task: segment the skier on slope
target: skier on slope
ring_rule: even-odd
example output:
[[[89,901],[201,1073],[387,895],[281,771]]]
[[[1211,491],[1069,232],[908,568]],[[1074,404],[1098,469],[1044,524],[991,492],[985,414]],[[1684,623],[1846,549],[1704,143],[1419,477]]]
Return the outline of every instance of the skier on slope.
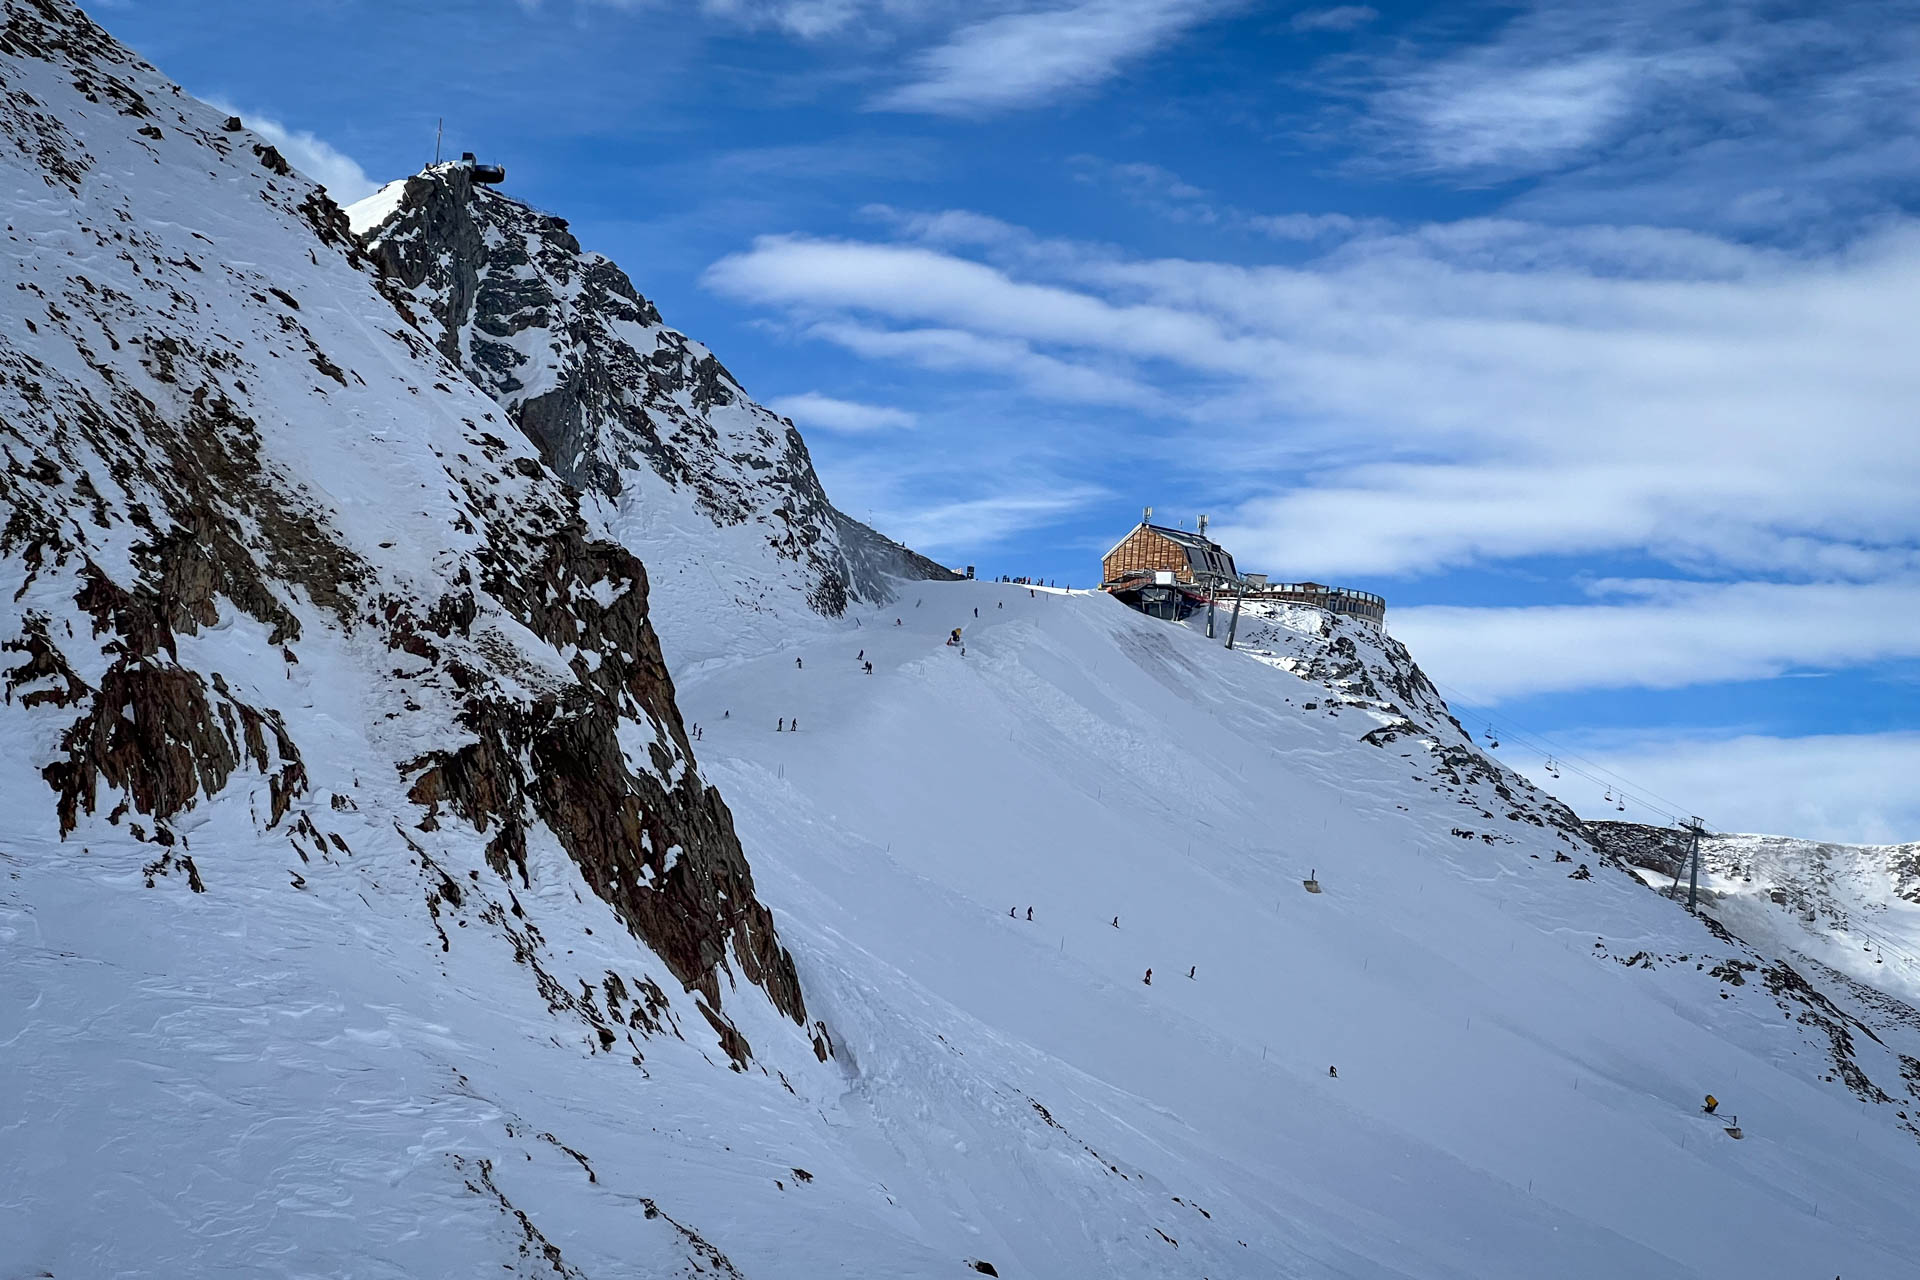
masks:
[[[1329,1070],[1329,1078],[1338,1078],[1337,1067],[1330,1065]]]
[[[1708,1094],[1705,1098],[1705,1102],[1702,1108],[1703,1112],[1710,1115],[1714,1114],[1717,1110],[1718,1100],[1714,1095]]]
[[[781,717],[778,722],[777,727],[777,732],[785,732],[785,718]]]
[[[1026,911],[1026,918],[1030,923],[1033,919],[1033,909],[1030,905]]]
[[[1143,983],[1145,985],[1151,985],[1152,973],[1151,968],[1148,968],[1145,972]]]
[[[803,658],[796,656],[796,669],[803,669]]]

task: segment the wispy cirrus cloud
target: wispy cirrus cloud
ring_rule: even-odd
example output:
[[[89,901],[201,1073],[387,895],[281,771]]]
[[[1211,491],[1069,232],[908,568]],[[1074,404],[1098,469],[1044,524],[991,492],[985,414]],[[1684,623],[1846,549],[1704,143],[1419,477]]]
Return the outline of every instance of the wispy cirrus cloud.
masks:
[[[1810,220],[1883,216],[1910,187],[1917,149],[1910,124],[1920,113],[1920,46],[1907,0],[1846,0],[1797,12],[1751,0],[1628,0],[1600,6],[1540,0],[1516,9],[1480,11],[1497,19],[1489,35],[1462,41],[1456,20],[1412,28],[1405,39],[1329,66],[1329,76],[1363,103],[1356,138],[1372,150],[1371,167],[1478,183],[1551,178],[1516,199],[1514,208],[1590,220],[1616,217],[1804,233]]]
[[[1882,581],[1801,583],[1664,581],[1617,585],[1593,603],[1507,607],[1431,606],[1395,609],[1390,622],[1395,635],[1407,642],[1436,677],[1489,704],[1538,693],[1627,688],[1670,689],[1705,683],[1767,679],[1797,670],[1846,668],[1920,657],[1920,576],[1906,575]]]
[[[1920,538],[1920,454],[1909,423],[1920,380],[1903,350],[1920,275],[1920,226],[1901,226],[1843,253],[1790,255],[1689,232],[1604,228],[1578,233],[1483,221],[1361,237],[1301,268],[1133,258],[1096,246],[1077,256],[1059,241],[985,261],[930,244],[767,237],[709,269],[710,287],[805,321],[803,330],[872,358],[1022,378],[1040,361],[1053,391],[1164,414],[1164,428],[1250,492],[1218,526],[1248,564],[1295,565],[1300,573],[1409,574],[1537,556],[1652,555],[1700,574],[1763,573],[1812,580],[1868,580],[1910,570]],[[991,223],[997,246],[1014,239]]]
[[[1031,490],[1019,489],[937,503],[888,508],[877,513],[891,536],[935,554],[992,546],[1021,531],[1053,522],[1106,496],[1098,486],[1082,485]]]
[[[1379,11],[1367,5],[1341,5],[1332,7],[1304,10],[1296,13],[1290,20],[1290,26],[1295,32],[1351,31],[1371,23],[1380,17]]]
[[[827,396],[814,391],[767,400],[767,407],[807,428],[844,433],[859,434],[911,428],[917,419],[913,413],[893,407],[874,405]]]
[[[942,43],[914,57],[914,79],[878,96],[872,105],[883,110],[969,117],[1034,106],[1112,78],[1127,64],[1168,44],[1192,28],[1238,6],[1241,0],[1078,0],[1074,3],[1000,14],[960,27]]]

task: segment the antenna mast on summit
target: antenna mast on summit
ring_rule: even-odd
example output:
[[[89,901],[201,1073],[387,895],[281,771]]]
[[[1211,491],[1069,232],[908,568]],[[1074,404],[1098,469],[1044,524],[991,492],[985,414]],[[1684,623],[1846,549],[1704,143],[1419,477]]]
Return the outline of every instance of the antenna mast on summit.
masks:
[[[436,146],[434,160],[436,167],[441,161],[442,138],[444,127],[444,117],[438,120],[436,131]]]

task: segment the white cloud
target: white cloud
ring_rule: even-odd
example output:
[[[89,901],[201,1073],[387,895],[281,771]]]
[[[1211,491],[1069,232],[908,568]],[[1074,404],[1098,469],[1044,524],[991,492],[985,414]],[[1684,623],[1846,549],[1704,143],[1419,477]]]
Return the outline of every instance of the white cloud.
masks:
[[[1697,225],[1790,227],[1825,217],[1860,221],[1896,209],[1916,159],[1911,123],[1920,107],[1920,48],[1910,36],[1913,10],[1901,0],[1839,0],[1789,13],[1759,0],[1619,0],[1595,6],[1538,0],[1515,6],[1486,36],[1462,42],[1457,21],[1407,27],[1403,39],[1322,69],[1326,82],[1365,100],[1361,136],[1373,143],[1378,167],[1402,176],[1410,168],[1450,174],[1475,182],[1559,174],[1518,201],[1522,207],[1552,209],[1559,218],[1671,219]]]
[[[1658,583],[1600,584],[1596,592],[1616,598],[1604,603],[1488,608],[1430,606],[1389,609],[1389,624],[1434,678],[1484,706],[1527,694],[1626,687],[1666,689],[1702,683],[1765,679],[1797,670],[1843,668],[1920,656],[1920,578],[1868,583]]]
[[[269,140],[296,170],[324,186],[335,201],[343,206],[365,198],[378,188],[357,162],[311,132],[292,129],[275,119],[245,112],[219,99],[209,99],[210,104],[223,111],[242,117],[247,127]]]
[[[857,434],[914,427],[916,418],[911,412],[892,407],[872,405],[830,397],[815,392],[768,400],[767,407],[805,427],[829,431]]]
[[[984,371],[1015,381],[1028,394],[1043,400],[1094,405],[1117,405],[1153,412],[1166,412],[1169,407],[1162,393],[1128,375],[1039,353],[1023,340],[989,338],[960,330],[927,328],[892,330],[844,322],[824,322],[811,327],[807,332],[870,359],[897,361],[940,372]]]
[[[1094,486],[1073,486],[1035,491],[1015,491],[940,503],[920,504],[880,512],[881,524],[893,537],[926,553],[956,552],[968,554],[1008,539],[1013,534],[1054,522],[1103,498],[1106,492]]]
[[[1308,242],[1328,238],[1352,235],[1364,230],[1384,231],[1388,224],[1379,220],[1364,220],[1340,213],[1313,214],[1295,213],[1282,215],[1250,215],[1246,221],[1249,226],[1277,239]]]
[[[1444,65],[1380,96],[1375,109],[1403,119],[1419,134],[1419,142],[1430,164],[1449,169],[1546,166],[1589,148],[1618,125],[1634,104],[1634,82],[1644,69],[1632,59],[1605,52],[1538,65],[1507,68],[1477,67],[1471,76],[1458,66]]]
[[[1360,238],[1302,268],[1123,258],[1107,248],[999,251],[999,266],[928,245],[767,237],[708,271],[710,287],[791,313],[809,332],[869,356],[961,370],[993,369],[1054,399],[1069,395],[1165,413],[1187,456],[1253,495],[1217,523],[1245,563],[1285,574],[1392,575],[1545,555],[1651,554],[1701,576],[1754,573],[1818,580],[1868,580],[1913,571],[1920,539],[1920,442],[1911,426],[1920,373],[1907,348],[1912,298],[1920,288],[1920,226],[1900,225],[1841,254],[1793,255],[1693,233],[1624,228],[1559,230],[1506,222],[1472,222]]]
[[[1295,32],[1329,31],[1349,31],[1372,22],[1379,17],[1379,11],[1367,5],[1343,5],[1322,9],[1303,10],[1294,15],[1290,24]]]
[[[700,0],[700,8],[709,15],[752,27],[772,27],[803,39],[817,39],[840,31],[873,6],[858,0]]]
[[[1719,831],[1784,835],[1846,843],[1897,843],[1920,839],[1920,792],[1911,783],[1920,773],[1920,732],[1792,737],[1745,735],[1718,739],[1660,733],[1613,735],[1580,747],[1584,759],[1681,802]],[[1568,773],[1556,781],[1533,768],[1528,775],[1585,815],[1662,823],[1669,814],[1644,812],[1632,804],[1626,814],[1616,814],[1600,800],[1599,789]]]
[[[1114,76],[1124,65],[1172,41],[1188,29],[1219,14],[1232,0],[1080,0],[1063,6],[996,15],[960,28],[944,43],[915,58],[917,78],[882,95],[873,105],[886,110],[967,116],[1033,106]]]

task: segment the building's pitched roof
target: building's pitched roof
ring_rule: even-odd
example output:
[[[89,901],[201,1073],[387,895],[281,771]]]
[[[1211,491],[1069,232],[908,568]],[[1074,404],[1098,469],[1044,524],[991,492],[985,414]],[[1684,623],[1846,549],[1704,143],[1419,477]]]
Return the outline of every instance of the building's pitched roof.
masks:
[[[1201,534],[1181,529],[1160,526],[1146,525],[1149,530],[1190,549],[1204,551],[1210,550],[1219,551],[1224,549]]]
[[[1112,556],[1135,533],[1143,529],[1166,538],[1189,552],[1190,562],[1195,551],[1201,554],[1203,566],[1205,556],[1209,553],[1224,556],[1231,562],[1231,554],[1218,544],[1196,532],[1143,523],[1133,529],[1103,555],[1103,560]]]

